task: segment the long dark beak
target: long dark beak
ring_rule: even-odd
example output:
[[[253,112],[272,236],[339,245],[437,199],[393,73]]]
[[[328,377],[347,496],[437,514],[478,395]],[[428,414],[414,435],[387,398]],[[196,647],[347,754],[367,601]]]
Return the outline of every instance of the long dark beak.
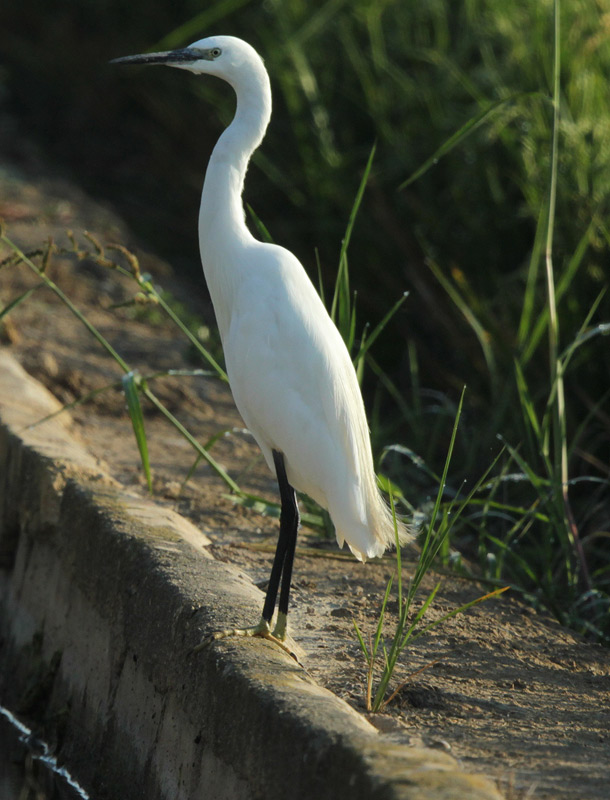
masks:
[[[179,64],[192,62],[201,59],[201,52],[194,49],[185,48],[177,50],[145,54],[134,55],[112,59],[109,63],[114,64]]]

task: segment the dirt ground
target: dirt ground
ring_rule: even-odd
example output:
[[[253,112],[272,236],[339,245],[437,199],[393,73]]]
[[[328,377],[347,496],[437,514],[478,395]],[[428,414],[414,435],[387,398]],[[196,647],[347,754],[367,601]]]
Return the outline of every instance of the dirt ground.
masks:
[[[610,651],[583,641],[551,620],[538,615],[507,594],[444,623],[403,653],[392,688],[407,682],[385,713],[369,716],[375,726],[406,741],[449,751],[469,770],[493,776],[509,798],[570,798],[574,800],[610,799]],[[364,713],[365,665],[353,630],[353,617],[367,636],[374,631],[387,580],[396,568],[393,556],[362,565],[334,544],[303,528],[295,566],[291,623],[293,636],[304,652],[303,664],[315,678]],[[238,565],[258,586],[266,585],[277,531],[277,521],[235,504],[223,482],[205,465],[199,465],[191,482],[181,486],[194,457],[190,447],[159,414],[147,409],[145,421],[154,476],[155,498],[189,517],[211,538],[214,557]],[[46,289],[40,289],[14,310],[0,331],[0,342],[64,403],[121,377],[119,369],[60,301]],[[205,365],[186,362],[184,338],[171,327],[137,321],[129,310],[109,308],[131,296],[135,286],[112,271],[56,257],[47,271],[128,362],[142,373]],[[131,243],[130,234],[112,214],[63,181],[27,180],[0,164],[0,214],[12,239],[25,249],[39,248],[50,235],[67,246],[66,228],[72,229],[85,247],[82,230],[92,230],[101,241]],[[276,486],[236,413],[227,387],[214,379],[183,378],[155,380],[152,389],[202,443],[224,428],[228,431],[211,451],[243,488],[276,500]],[[135,491],[146,492],[123,395],[114,389],[71,411],[73,432],[116,478]],[[429,615],[431,620],[483,593],[485,589],[445,574],[442,588]],[[142,267],[179,298],[201,294],[202,314],[209,313],[201,287],[178,286],[165,263],[141,253]],[[0,269],[0,308],[38,280],[22,266]],[[393,594],[386,631],[389,635],[398,608]],[[418,551],[412,547],[403,554],[408,571]],[[431,590],[440,576],[430,575],[423,589]],[[414,671],[435,664],[410,678]]]

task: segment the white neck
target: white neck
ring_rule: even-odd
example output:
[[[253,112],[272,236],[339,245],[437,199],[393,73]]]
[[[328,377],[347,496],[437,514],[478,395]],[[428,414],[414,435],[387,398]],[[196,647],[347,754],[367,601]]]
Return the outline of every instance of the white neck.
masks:
[[[250,65],[239,84],[232,84],[237,97],[236,113],[232,122],[219,139],[214,149],[207,168],[202,195],[199,220],[199,236],[201,256],[205,275],[215,309],[222,338],[226,329],[231,302],[236,283],[239,279],[239,249],[253,239],[246,225],[242,197],[245,175],[251,155],[261,142],[271,117],[271,93],[268,75],[261,61]]]

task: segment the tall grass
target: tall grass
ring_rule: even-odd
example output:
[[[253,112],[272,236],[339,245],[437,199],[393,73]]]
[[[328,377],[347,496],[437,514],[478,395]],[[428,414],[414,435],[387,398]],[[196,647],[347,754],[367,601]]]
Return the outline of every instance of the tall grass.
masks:
[[[479,343],[489,381],[491,404],[486,414],[477,409],[478,422],[470,426],[472,441],[463,443],[468,469],[481,460],[478,450],[495,435],[505,447],[497,471],[471,496],[454,528],[454,542],[470,543],[469,550],[477,555],[482,574],[493,581],[509,580],[532,602],[551,611],[562,622],[598,639],[610,641],[610,557],[608,523],[610,516],[609,468],[592,452],[587,452],[580,443],[586,438],[594,450],[607,449],[608,432],[591,441],[591,426],[604,421],[602,408],[610,396],[607,382],[596,385],[591,398],[581,386],[580,396],[568,393],[576,352],[582,343],[589,345],[610,332],[607,322],[597,322],[605,295],[605,287],[592,297],[590,307],[584,307],[576,330],[566,339],[565,329],[570,330],[570,319],[561,316],[569,289],[585,266],[596,223],[589,220],[572,254],[556,243],[560,206],[566,201],[561,173],[565,105],[561,79],[562,23],[560,1],[554,0],[549,20],[553,43],[548,94],[538,93],[551,110],[546,157],[546,195],[540,195],[538,215],[519,314],[513,314],[514,336],[512,342],[490,316],[485,301],[459,268],[447,274],[430,251],[428,264],[453,306],[463,317]],[[462,126],[401,185],[410,186],[456,146],[460,146],[485,117],[484,111]],[[392,453],[402,453],[419,472],[431,472],[428,459],[394,446]],[[580,421],[570,407],[584,398],[590,409]],[[421,406],[416,416],[411,408],[405,416],[411,425],[422,421]],[[541,273],[546,297],[545,307],[540,308]],[[395,399],[399,391],[392,385],[389,390]],[[444,500],[449,506],[456,489]],[[490,110],[500,111],[500,103]]]

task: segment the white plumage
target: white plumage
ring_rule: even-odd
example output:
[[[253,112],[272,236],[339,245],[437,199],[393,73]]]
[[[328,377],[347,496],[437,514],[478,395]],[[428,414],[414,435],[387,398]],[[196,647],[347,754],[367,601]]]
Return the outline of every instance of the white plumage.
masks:
[[[203,189],[199,226],[201,257],[221,335],[231,389],[240,414],[262,450],[270,469],[274,471],[272,449],[283,452],[290,485],[305,493],[329,511],[341,546],[345,540],[357,558],[376,557],[395,542],[393,520],[377,488],[365,411],[356,375],[346,346],[300,262],[285,248],[255,240],[246,225],[241,197],[249,157],[262,140],[271,115],[271,92],[267,73],[259,55],[250,45],[237,38],[220,36],[196,42],[191,48],[219,48],[223,54],[213,62],[196,62],[190,69],[220,76],[232,85],[238,98],[235,118],[219,139],[209,162]]]
[[[202,195],[199,223],[200,255],[222,340],[230,384],[238,410],[258,443],[272,472],[277,470],[274,453],[281,454],[289,485],[313,498],[331,514],[340,546],[345,541],[359,560],[379,555],[395,543],[394,521],[377,487],[366,415],[358,382],[347,348],[299,260],[285,248],[256,240],[247,228],[242,201],[243,184],[250,156],[261,142],[271,116],[271,89],[262,59],[249,44],[232,36],[213,36],[194,43],[183,50],[125,58],[118,61],[137,63],[162,63],[225,79],[238,96],[235,117],[216,144],[208,165]],[[408,537],[407,529],[399,522],[399,538],[403,543]]]

